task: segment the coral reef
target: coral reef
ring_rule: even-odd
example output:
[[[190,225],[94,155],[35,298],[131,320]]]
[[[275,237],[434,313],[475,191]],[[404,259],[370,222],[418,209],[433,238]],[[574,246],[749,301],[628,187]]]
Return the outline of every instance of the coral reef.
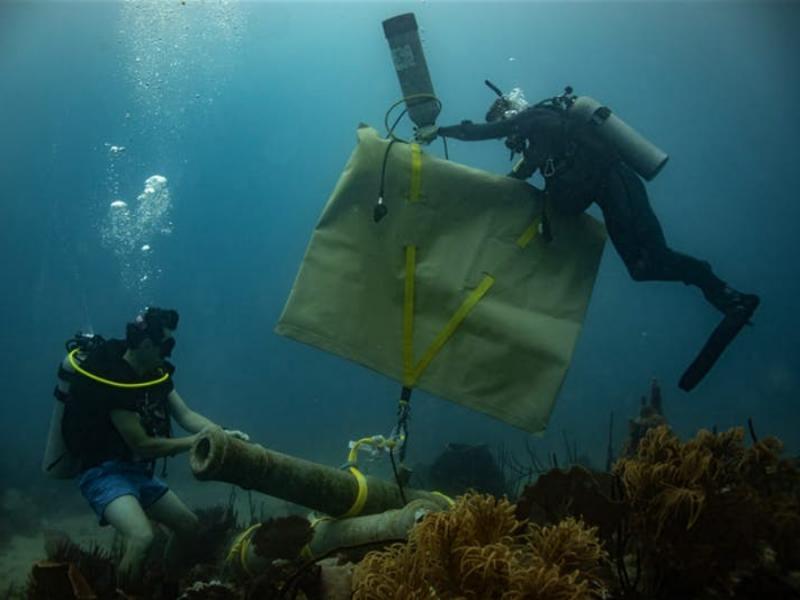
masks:
[[[526,487],[522,495],[517,501],[516,515],[519,520],[525,519],[541,524],[553,524],[569,517],[581,519],[587,524],[598,528],[598,535],[601,540],[608,541],[615,532],[625,510],[625,504],[614,499],[614,480],[612,474],[591,471],[581,466],[575,466],[566,471],[554,469],[540,476],[535,483]]]
[[[27,593],[28,600],[74,600],[93,599],[97,597],[88,583],[74,564],[48,561],[39,561],[32,566]]]
[[[302,550],[311,540],[313,536],[313,530],[307,518],[292,515],[287,517],[271,518],[263,522],[253,535],[252,541],[256,554],[268,560],[282,559],[291,560],[298,558]]]
[[[624,456],[614,465],[612,473],[595,473],[575,467],[566,472],[555,469],[541,475],[535,484],[527,486],[517,504],[516,518],[546,524],[576,516],[595,528],[614,561],[616,580],[610,591],[613,597],[636,598],[800,597],[800,494],[800,472],[796,461],[779,457],[783,446],[775,437],[758,440],[750,427],[753,444],[747,448],[741,427],[719,434],[703,430],[687,442],[681,442],[664,423],[661,392],[654,379],[648,399],[643,399],[640,416],[630,422],[630,437]]]
[[[780,458],[781,444],[776,438],[765,438],[746,449],[743,429],[737,428],[717,434],[702,429],[695,438],[683,443],[664,425],[648,431],[642,439],[635,454],[616,463],[614,471],[621,481],[629,511],[625,527],[641,566],[640,591],[647,598],[700,597],[704,594],[735,596],[742,581],[752,582],[753,577],[785,574],[800,567],[800,472],[792,461]]]
[[[221,559],[231,539],[234,535],[238,527],[237,514],[230,500],[228,504],[220,504],[206,508],[196,508],[194,512],[197,516],[199,521],[199,527],[192,545],[192,550],[187,560],[193,563],[215,563]]]
[[[508,600],[519,598],[554,600],[584,598],[605,589],[606,585],[601,575],[606,557],[593,529],[572,518],[551,527],[543,527],[516,519],[514,505],[504,499],[471,493],[459,498],[450,512],[429,514],[412,531],[407,544],[395,544],[385,550],[371,553],[355,568],[353,576],[353,596],[355,600],[401,599],[439,597],[489,600],[493,598]]]
[[[242,600],[243,594],[231,585],[217,580],[212,580],[207,582],[197,582],[184,590],[182,594],[178,597],[178,600]]]
[[[326,559],[320,562],[321,570],[317,597],[327,600],[350,600],[352,596],[352,577],[354,566],[352,563],[341,564],[335,559]]]
[[[116,585],[116,566],[119,556],[94,544],[86,550],[72,541],[67,534],[57,530],[46,530],[45,535],[45,552],[49,563],[68,565],[74,567],[86,581],[89,587],[100,597],[108,597],[113,595]],[[28,588],[29,597],[36,597],[37,581],[34,570],[31,575]]]
[[[301,552],[313,535],[308,519],[294,516],[261,520],[245,531],[249,543],[232,554],[239,560],[258,558],[246,577],[235,578],[226,565],[237,525],[232,505],[197,511],[202,523],[191,563],[179,582],[168,582],[158,563],[150,563],[140,584],[150,600],[264,600],[289,598],[335,600],[380,600],[426,598],[456,598],[466,600],[573,600],[593,598],[644,599],[650,600],[740,598],[800,598],[800,468],[797,460],[781,458],[782,442],[769,436],[758,441],[751,425],[752,444],[746,444],[743,428],[717,433],[703,430],[684,443],[663,422],[660,392],[655,384],[638,420],[632,421],[630,448],[609,473],[599,473],[577,466],[540,472],[536,483],[527,486],[517,503],[472,491],[458,498],[450,511],[428,513],[411,530],[407,543],[385,538],[355,566],[346,558],[361,547],[337,547],[314,559]],[[26,598],[87,597],[118,599],[113,568],[118,556],[95,547],[85,551],[59,532],[48,532],[46,539],[47,559],[34,565]]]
[[[506,492],[506,483],[504,475],[487,445],[472,445],[449,443],[437,457],[427,470],[427,486],[451,496],[462,494],[469,490],[501,496]]]
[[[622,456],[632,456],[637,450],[641,441],[649,430],[668,424],[663,412],[663,398],[658,380],[654,378],[651,381],[649,396],[641,396],[640,411],[638,417],[629,420],[629,437],[622,451]]]

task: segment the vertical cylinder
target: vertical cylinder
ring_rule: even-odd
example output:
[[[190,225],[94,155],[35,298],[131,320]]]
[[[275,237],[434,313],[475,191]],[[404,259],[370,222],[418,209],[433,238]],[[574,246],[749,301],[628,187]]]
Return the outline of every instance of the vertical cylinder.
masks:
[[[418,32],[417,22],[413,13],[405,13],[383,21],[383,28],[390,47],[392,58],[411,120],[419,127],[434,125],[440,110],[440,104],[429,97],[418,98],[412,97],[421,94],[433,95],[434,91]]]

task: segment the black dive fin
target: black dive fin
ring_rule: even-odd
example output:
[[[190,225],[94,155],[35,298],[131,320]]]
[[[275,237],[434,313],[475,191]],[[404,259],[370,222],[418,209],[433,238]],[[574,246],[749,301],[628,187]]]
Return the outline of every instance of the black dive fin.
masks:
[[[679,387],[687,392],[692,390],[708,373],[728,346],[748,322],[753,313],[758,306],[759,300],[756,296],[752,296],[753,300],[746,305],[743,305],[724,317],[722,321],[715,329],[696,358],[683,374],[679,383]]]

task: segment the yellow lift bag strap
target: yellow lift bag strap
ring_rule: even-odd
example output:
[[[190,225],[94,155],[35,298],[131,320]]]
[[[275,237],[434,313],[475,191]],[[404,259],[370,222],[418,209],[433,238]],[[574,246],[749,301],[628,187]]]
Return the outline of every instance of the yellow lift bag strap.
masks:
[[[537,217],[533,222],[521,235],[516,242],[517,246],[522,249],[528,246],[540,232],[541,222],[541,217]]]
[[[414,386],[416,379],[414,375],[413,342],[414,300],[416,254],[416,247],[412,245],[406,247],[406,260],[403,313],[403,362],[404,386],[410,388]]]
[[[417,144],[411,144],[411,174],[410,181],[409,202],[415,202],[419,199],[421,191],[422,152],[420,146]]]
[[[422,374],[468,315],[494,284],[495,280],[491,275],[486,274],[480,283],[468,296],[452,316],[449,321],[427,348],[419,362],[414,364],[413,357],[414,279],[416,250],[415,246],[407,246],[406,251],[406,270],[404,302],[403,345],[403,359],[404,385],[410,388],[414,387]]]
[[[415,272],[417,248],[413,244],[405,247],[405,277],[403,319],[403,346],[402,350],[404,386],[413,388],[425,370],[468,315],[494,284],[496,278],[486,273],[478,286],[470,293],[426,350],[418,363],[414,364],[413,352]],[[421,188],[421,179],[422,157],[420,146],[416,144],[411,144],[411,168],[409,202],[415,202],[419,199]],[[516,242],[520,248],[524,248],[537,236],[540,219],[537,218],[523,233]]]

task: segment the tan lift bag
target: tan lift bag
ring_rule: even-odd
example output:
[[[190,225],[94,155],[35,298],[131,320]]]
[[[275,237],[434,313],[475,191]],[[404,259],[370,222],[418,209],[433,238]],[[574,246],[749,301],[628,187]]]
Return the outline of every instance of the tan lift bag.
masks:
[[[364,124],[358,128],[358,143],[320,217],[275,332],[342,356],[384,374],[411,388],[418,388],[535,433],[545,428],[567,371],[593,287],[605,239],[604,225],[588,215],[566,217],[548,210],[553,239],[549,243],[540,238],[543,195],[527,183],[426,155],[417,144],[393,143],[388,156],[384,189],[388,215],[376,224],[372,216],[379,191],[382,163],[388,142]]]

